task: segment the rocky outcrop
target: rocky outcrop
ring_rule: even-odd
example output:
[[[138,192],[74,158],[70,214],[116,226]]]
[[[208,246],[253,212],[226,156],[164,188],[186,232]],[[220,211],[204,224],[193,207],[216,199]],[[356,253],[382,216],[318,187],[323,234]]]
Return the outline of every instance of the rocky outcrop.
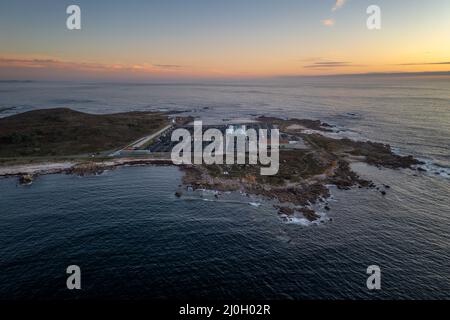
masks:
[[[277,125],[281,127],[281,129],[285,129],[290,126],[298,125],[304,128],[318,131],[327,132],[332,132],[331,128],[334,127],[327,123],[319,121],[321,120],[302,119],[298,119],[294,118],[285,120],[273,117],[262,116],[257,118],[258,121]]]
[[[19,177],[19,183],[23,185],[28,185],[32,184],[34,179],[32,175],[28,174],[24,174]]]
[[[369,187],[371,186],[371,182],[360,178],[359,175],[352,171],[348,162],[340,160],[337,167],[334,172],[334,175],[328,179],[329,184],[335,185],[340,189],[347,190],[354,186]]]
[[[303,214],[303,215],[305,218],[311,222],[315,221],[321,217],[313,210],[309,208],[302,208],[298,210]]]
[[[312,222],[318,220],[320,217],[315,211],[308,207],[294,208],[286,206],[275,206],[278,210],[278,214],[281,216],[287,217],[291,217],[296,215],[296,213],[301,215],[309,221]]]
[[[276,206],[277,209],[278,207],[278,214],[283,215],[290,216],[294,215],[295,211],[294,209],[289,207],[283,206]]]
[[[367,141],[356,141],[348,139],[335,139],[316,133],[305,133],[304,128],[326,131],[330,126],[319,121],[296,119],[285,120],[267,117],[259,117],[259,121],[277,125],[281,131],[286,128],[292,136],[303,140],[310,147],[306,150],[280,150],[280,165],[279,172],[274,176],[262,176],[258,174],[261,166],[255,165],[214,165],[182,166],[185,173],[183,182],[195,189],[210,189],[224,191],[239,191],[279,201],[280,205],[275,206],[281,216],[293,216],[299,213],[311,222],[321,218],[310,206],[331,195],[327,185],[334,185],[343,190],[347,190],[353,187],[366,188],[376,188],[375,184],[362,178],[350,168],[350,162],[356,160],[372,165],[394,169],[405,168],[412,168],[421,162],[411,156],[401,156],[394,153],[389,145]],[[384,197],[389,186],[385,186],[385,190],[378,190]],[[330,208],[327,203],[324,209],[329,212]]]
[[[89,163],[84,163],[76,165],[69,169],[67,171],[68,174],[72,174],[80,176],[97,175],[103,173],[105,169],[109,168],[109,166],[94,162],[87,162]]]

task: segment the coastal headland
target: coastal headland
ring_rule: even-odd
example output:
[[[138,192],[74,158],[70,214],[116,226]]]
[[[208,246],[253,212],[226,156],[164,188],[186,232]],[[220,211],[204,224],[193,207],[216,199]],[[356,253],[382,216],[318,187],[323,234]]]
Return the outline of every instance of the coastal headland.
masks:
[[[281,218],[287,220],[297,217],[313,222],[320,220],[320,216],[313,207],[320,202],[325,210],[329,210],[327,200],[330,195],[330,184],[344,190],[352,188],[377,188],[384,196],[389,186],[380,187],[360,177],[351,167],[352,162],[361,162],[382,168],[420,170],[421,162],[411,156],[401,156],[394,153],[389,145],[368,141],[356,141],[345,138],[337,138],[327,135],[333,131],[333,126],[318,120],[300,119],[282,119],[270,117],[256,117],[249,126],[277,128],[280,132],[280,158],[279,172],[272,176],[259,175],[261,165],[239,164],[212,164],[178,165],[184,173],[183,183],[175,195],[182,198],[188,190],[205,189],[215,191],[218,199],[223,192],[239,192],[272,200]],[[132,112],[102,115],[87,114],[67,109],[44,109],[20,114],[0,119],[0,176],[18,176],[21,184],[31,184],[38,175],[58,173],[75,174],[80,176],[98,174],[124,165],[174,165],[170,156],[171,146],[175,143],[170,140],[172,130],[180,127],[189,128],[193,118],[160,112]]]

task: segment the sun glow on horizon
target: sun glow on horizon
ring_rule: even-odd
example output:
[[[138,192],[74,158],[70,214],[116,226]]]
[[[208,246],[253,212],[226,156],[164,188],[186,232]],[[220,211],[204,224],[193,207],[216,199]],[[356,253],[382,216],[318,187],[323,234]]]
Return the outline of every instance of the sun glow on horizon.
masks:
[[[175,0],[171,0],[167,4],[137,1],[132,5],[118,4],[110,6],[80,0],[84,20],[82,30],[68,32],[61,23],[65,13],[62,3],[42,8],[28,3],[35,11],[31,14],[22,10],[25,4],[20,1],[0,4],[0,40],[3,44],[0,53],[0,79],[20,78],[43,79],[88,78],[96,79],[133,78],[139,79],[166,78],[264,77],[279,76],[408,72],[435,72],[450,71],[450,4],[435,0],[426,2],[413,0],[407,6],[399,2],[380,0],[383,24],[381,30],[371,31],[365,27],[367,1],[327,1],[319,2],[285,0],[284,3],[267,0],[232,1],[225,3],[208,2],[200,0],[189,4]]]

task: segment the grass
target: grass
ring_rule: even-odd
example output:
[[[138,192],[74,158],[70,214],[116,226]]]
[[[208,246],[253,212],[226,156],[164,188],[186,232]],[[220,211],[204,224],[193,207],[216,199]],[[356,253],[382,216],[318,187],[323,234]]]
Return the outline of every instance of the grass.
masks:
[[[282,186],[287,182],[296,183],[316,175],[324,173],[332,164],[331,159],[327,156],[323,155],[319,156],[316,152],[312,152],[308,150],[297,149],[293,150],[280,150],[279,169],[277,175],[267,176],[260,175],[260,165],[250,165],[246,164],[240,165],[236,164],[230,165],[218,165],[216,164],[204,166],[212,177],[219,177],[231,179],[244,179],[247,181],[262,183],[277,186]],[[225,170],[228,174],[224,175]]]
[[[91,154],[119,148],[146,135],[154,133],[170,123],[165,113],[132,112],[102,115],[87,114],[64,108],[31,111],[0,119],[0,161],[5,162],[8,158],[45,157],[52,157]]]

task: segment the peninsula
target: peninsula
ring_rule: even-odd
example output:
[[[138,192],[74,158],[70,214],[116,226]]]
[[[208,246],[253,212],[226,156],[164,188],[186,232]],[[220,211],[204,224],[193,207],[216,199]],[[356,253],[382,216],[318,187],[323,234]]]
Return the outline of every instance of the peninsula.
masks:
[[[41,174],[60,173],[83,175],[94,174],[123,165],[173,165],[169,155],[172,147],[171,132],[178,127],[189,128],[192,118],[175,116],[168,113],[133,112],[102,115],[87,114],[67,109],[47,109],[28,112],[0,119],[0,176],[19,176],[21,183],[28,184]],[[333,126],[318,120],[300,119],[283,119],[268,117],[257,117],[248,125],[256,127],[276,127],[280,132],[280,166],[278,174],[271,176],[259,175],[260,165],[239,164],[227,165],[179,165],[184,174],[183,184],[175,194],[182,198],[187,189],[207,189],[219,192],[237,191],[273,200],[282,220],[298,216],[314,221],[320,218],[313,208],[318,202],[324,203],[324,209],[329,210],[326,200],[330,195],[329,184],[345,190],[353,187],[366,188],[378,188],[372,182],[361,178],[351,168],[351,162],[363,162],[374,166],[396,169],[406,168],[419,170],[421,162],[411,156],[401,156],[394,153],[389,145],[367,141],[356,141],[345,138],[339,139],[326,135],[333,131]],[[383,195],[389,186],[380,191]]]

